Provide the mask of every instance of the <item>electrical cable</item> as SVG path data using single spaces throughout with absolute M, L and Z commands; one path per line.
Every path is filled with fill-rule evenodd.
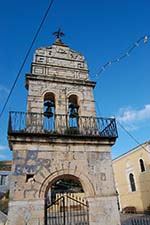
M 21 74 L 23 68 L 31 51 L 32 48 L 38 36 L 45 21 L 52 6 L 54 2 L 54 0 L 51 0 L 49 5 L 44 15 L 36 32 L 28 49 L 26 54 L 25 55 L 24 59 L 19 70 L 12 86 L 5 102 L 3 107 L 2 108 L 0 115 L 0 119 L 1 118 L 6 107 L 13 91 L 18 80 Z
M 116 121 L 118 124 L 126 134 L 129 134 L 127 135 L 131 137 L 130 138 L 134 140 L 138 145 L 139 146 L 140 146 L 146 151 L 149 153 L 149 151 L 143 146 L 144 145 L 140 143 L 137 139 L 136 137 L 135 139 L 135 135 L 134 137 L 123 125 L 119 122 L 120 121 L 116 119 Z
M 109 61 L 100 67 L 100 69 L 96 75 L 91 77 L 94 78 L 96 79 L 102 72 L 103 72 L 109 67 L 113 64 L 115 63 L 119 63 L 122 60 L 130 55 L 135 48 L 139 47 L 140 43 L 143 42 L 145 44 L 149 41 L 150 37 L 150 35 L 146 35 L 140 38 L 129 48 L 128 49 L 125 53 L 121 54 L 121 56 L 112 60 Z M 130 138 L 134 140 L 134 141 L 146 151 L 149 152 L 137 139 L 117 120 L 116 121 L 120 127 L 124 130 L 124 132 L 130 136 Z

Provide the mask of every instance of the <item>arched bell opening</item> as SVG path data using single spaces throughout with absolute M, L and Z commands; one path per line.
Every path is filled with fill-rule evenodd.
M 43 108 L 44 114 L 43 112 L 44 116 L 44 128 L 50 131 L 53 130 L 54 130 L 55 124 L 55 95 L 53 93 L 49 92 L 47 92 L 44 96 L 44 104 L 43 106 L 44 110 Z
M 78 178 L 74 176 L 70 175 L 62 175 L 64 176 L 60 176 L 52 181 L 48 186 L 45 197 L 45 223 L 46 225 L 51 224 L 61 224 L 65 225 L 70 224 L 77 224 L 88 225 L 89 223 L 89 217 L 88 204 L 85 198 L 85 196 L 83 188 Z
M 79 125 L 78 123 L 79 117 L 79 112 L 78 97 L 75 95 L 70 95 L 68 100 L 69 114 L 69 127 L 73 129 L 77 129 Z

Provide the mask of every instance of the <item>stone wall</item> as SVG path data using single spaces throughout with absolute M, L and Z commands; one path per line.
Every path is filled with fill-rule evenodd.
M 14 156 L 14 162 L 12 174 L 10 198 L 11 200 L 9 214 L 9 219 L 13 213 L 14 214 L 20 206 L 20 204 L 24 204 L 28 207 L 23 206 L 21 213 L 19 211 L 19 216 L 23 221 L 26 214 L 30 214 L 31 219 L 35 219 L 36 215 L 41 224 L 43 223 L 44 213 L 44 201 L 47 190 L 52 184 L 54 180 L 70 175 L 79 179 L 83 187 L 87 199 L 89 203 L 90 220 L 90 224 L 94 225 L 98 224 L 95 218 L 99 218 L 98 221 L 103 221 L 106 225 L 110 225 L 109 219 L 113 218 L 113 223 L 111 219 L 111 225 L 115 225 L 119 224 L 119 218 L 117 221 L 118 216 L 116 200 L 116 194 L 114 184 L 110 151 L 110 146 L 106 145 L 100 146 L 97 141 L 93 142 L 82 140 L 74 142 L 68 139 L 67 142 L 62 139 L 57 140 L 55 143 L 40 143 L 44 141 L 39 139 L 38 144 L 35 138 L 34 143 L 23 144 L 25 143 L 14 144 L 13 148 Z M 11 221 L 10 225 L 15 225 L 18 223 Z M 16 221 L 18 221 L 18 214 L 16 214 Z M 33 210 L 28 210 L 29 205 Z M 34 176 L 27 178 L 30 174 Z M 39 224 L 36 221 L 35 224 Z M 100 225 L 104 223 L 101 222 Z

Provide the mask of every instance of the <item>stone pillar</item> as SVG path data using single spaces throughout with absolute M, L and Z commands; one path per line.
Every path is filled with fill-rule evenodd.
M 44 200 L 31 200 L 33 201 L 27 200 L 29 201 L 23 200 L 25 201 L 10 201 L 9 206 L 8 220 L 7 225 L 44 225 Z
M 116 196 L 104 196 L 102 197 L 95 197 L 87 198 L 89 205 L 89 224 L 92 225 L 120 225 L 120 219 L 118 215 L 117 201 Z

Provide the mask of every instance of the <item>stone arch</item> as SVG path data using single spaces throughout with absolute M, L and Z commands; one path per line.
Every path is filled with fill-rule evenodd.
M 47 89 L 43 91 L 43 89 L 40 96 L 41 103 L 42 102 L 44 105 L 44 100 L 48 100 L 48 96 L 52 98 L 52 95 L 56 104 L 56 101 L 57 97 L 55 91 L 53 90 L 49 90 Z
M 68 107 L 69 123 L 69 127 L 74 127 L 78 128 L 79 126 L 78 120 L 80 105 L 79 106 L 78 96 L 76 95 L 70 95 L 68 98 Z
M 78 105 L 79 103 L 82 99 L 83 97 L 82 93 L 81 93 L 78 91 L 69 91 L 66 96 L 68 100 L 69 98 L 69 96 L 74 95 L 76 95 L 78 98 Z
M 79 104 L 79 98 L 77 94 L 71 94 L 68 96 L 68 100 L 72 100 L 74 103 Z
M 89 178 L 83 173 L 79 172 L 79 171 L 75 173 L 74 170 L 59 170 L 61 171 L 57 171 L 49 175 L 44 179 L 43 180 L 40 187 L 39 192 L 39 197 L 40 199 L 44 199 L 45 198 L 45 194 L 52 183 L 56 181 L 56 180 L 66 176 L 66 177 L 69 176 L 71 177 L 79 180 L 83 188 L 85 195 L 85 197 L 91 197 L 95 195 L 95 190 L 93 185 Z
M 78 111 L 80 116 L 81 112 L 81 106 L 82 96 L 79 92 L 73 91 L 69 91 L 71 92 L 68 92 L 67 96 L 66 94 L 67 100 L 66 104 L 67 102 L 67 108 L 69 108 L 69 100 L 73 95 L 75 97 L 76 96 L 77 101 L 76 102 L 79 107 Z
M 44 117 L 48 118 L 48 119 L 52 118 L 50 119 L 54 120 L 55 110 L 56 103 L 55 102 L 55 94 L 52 92 L 46 92 L 43 97 L 43 107 Z
M 54 94 L 54 95 L 56 99 L 56 91 L 53 89 L 48 90 L 50 89 L 45 89 L 43 90 L 42 90 L 41 94 L 41 98 L 44 99 L 44 97 L 47 93 L 51 93 Z

